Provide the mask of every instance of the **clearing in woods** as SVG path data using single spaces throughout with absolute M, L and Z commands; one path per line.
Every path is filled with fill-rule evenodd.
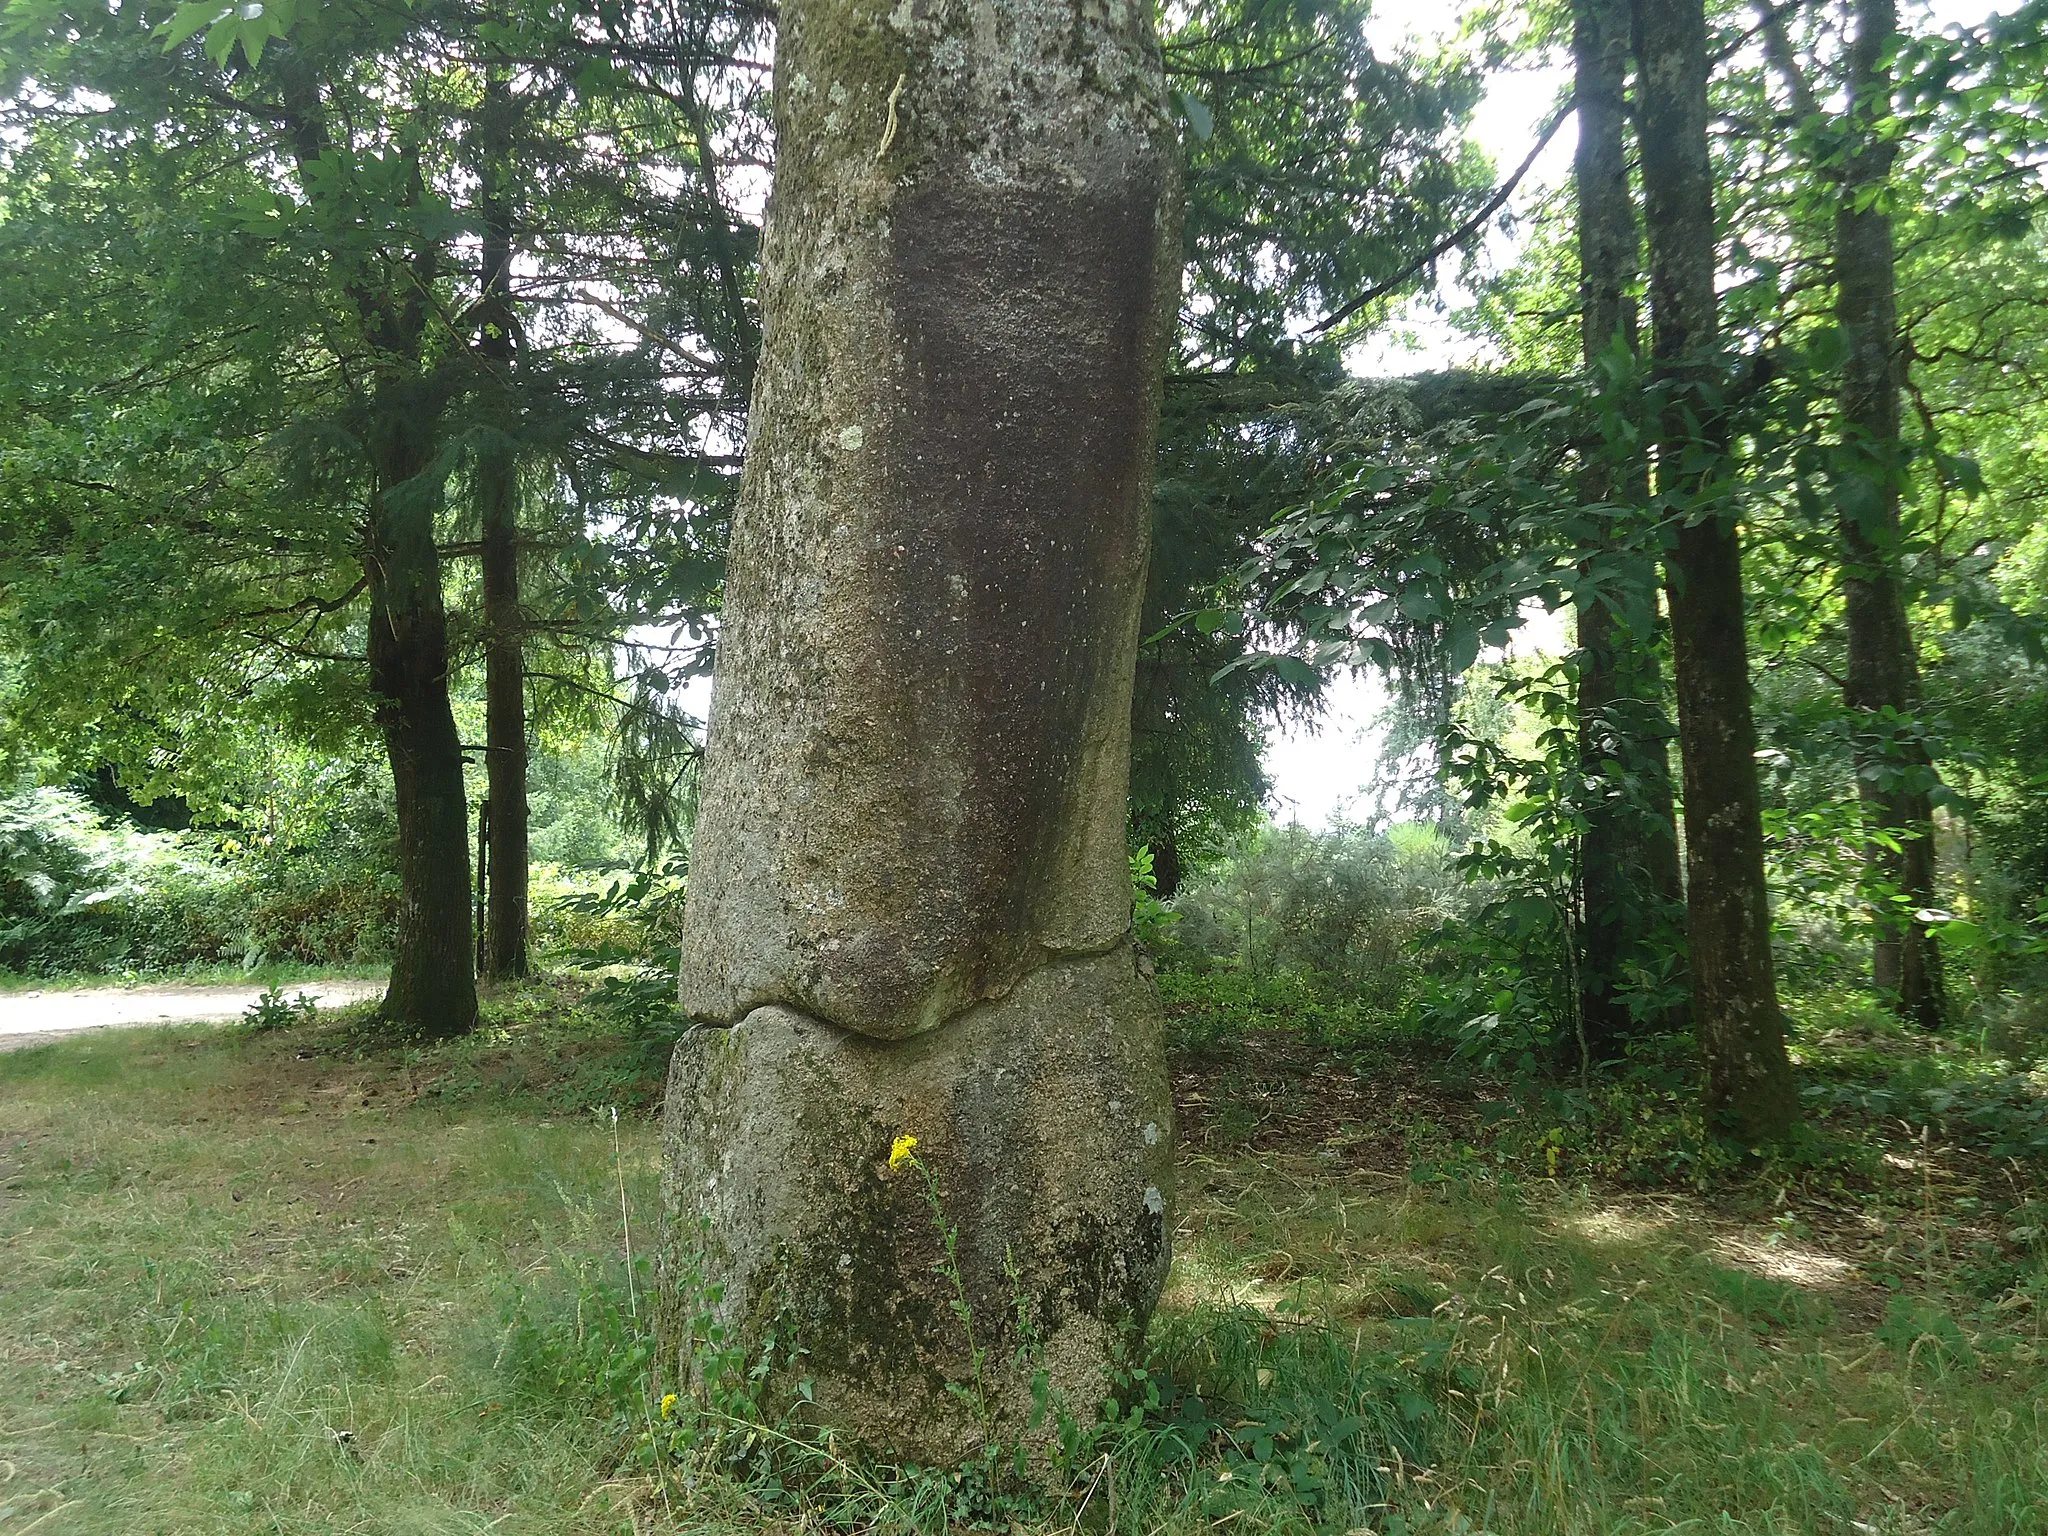
M 1863 1161 L 1720 1177 L 1707 1192 L 1598 1171 L 1646 1155 L 1619 1131 L 1547 1125 L 1545 1100 L 1381 1046 L 1334 1050 L 1277 1016 L 1215 1006 L 1192 987 L 1173 1004 L 1182 1131 L 1177 1262 L 1155 1336 L 1172 1411 L 1206 1404 L 1194 1455 L 1108 1506 L 1082 1489 L 1021 1530 L 1369 1529 L 1386 1532 L 2042 1532 L 2048 1506 L 2048 1366 L 2038 1170 L 1871 1121 Z M 622 1199 L 636 1258 L 654 1247 L 657 1096 L 669 1035 L 623 1039 L 571 1024 L 558 995 L 537 987 L 500 1002 L 478 1038 L 421 1051 L 357 1052 L 344 1017 L 271 1032 L 176 1028 L 82 1033 L 0 1058 L 0 1531 L 68 1532 L 796 1530 L 807 1527 L 758 1470 L 658 1482 L 644 1453 L 645 1266 L 628 1287 Z M 889 1525 L 888 1489 L 855 1525 Z

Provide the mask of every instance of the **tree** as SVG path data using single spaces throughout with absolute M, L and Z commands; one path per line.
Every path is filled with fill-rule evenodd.
M 1688 928 L 1694 1024 L 1705 1067 L 1707 1108 L 1716 1122 L 1744 1139 L 1778 1139 L 1793 1128 L 1800 1113 L 1776 990 L 1750 683 L 1738 516 L 1725 439 L 1726 385 L 1720 366 L 1713 172 L 1708 146 L 1708 51 L 1704 0 L 1639 0 L 1634 26 L 1641 79 L 1641 143 L 1654 363 L 1665 395 L 1656 460 L 1656 497 L 1678 525 L 1667 569 L 1684 791 Z
M 1870 868 L 1879 891 L 1873 948 L 1874 982 L 1905 1016 L 1928 1029 L 1940 1027 L 1944 1013 L 1941 960 L 1922 913 L 1937 905 L 1928 753 L 1913 723 L 1919 707 L 1919 667 L 1900 576 L 1900 488 L 1904 473 L 1900 398 L 1904 359 L 1898 320 L 1890 179 L 1895 158 L 1888 58 L 1899 42 L 1893 0 L 1855 0 L 1855 32 L 1846 54 L 1848 152 L 1842 168 L 1835 223 L 1836 313 L 1845 346 L 1839 405 L 1842 442 L 1841 526 L 1847 655 L 1844 697 L 1856 720 L 1857 791 L 1875 835 Z
M 518 630 L 545 709 L 573 699 L 640 723 L 622 736 L 671 761 L 680 722 L 640 680 L 625 699 L 612 660 L 626 630 L 663 617 L 692 626 L 716 587 L 719 528 L 732 483 L 730 359 L 690 361 L 692 337 L 731 332 L 732 315 L 690 315 L 706 244 L 743 258 L 746 242 L 669 195 L 678 140 L 666 119 L 675 73 L 749 75 L 725 48 L 760 20 L 686 19 L 717 41 L 688 53 L 648 25 L 615 37 L 545 11 L 476 12 L 456 5 L 395 13 L 329 7 L 278 38 L 228 17 L 225 47 L 165 46 L 151 14 L 129 9 L 17 32 L 7 62 L 23 88 L 1 242 L 24 275 L 67 250 L 85 281 L 67 310 L 36 309 L 36 282 L 10 286 L 0 317 L 14 345 L 6 497 L 13 530 L 6 608 L 46 739 L 148 769 L 167 784 L 202 773 L 203 755 L 166 745 L 283 698 L 309 730 L 374 724 L 385 735 L 400 815 L 405 899 L 386 1016 L 404 1033 L 458 1031 L 474 1018 L 462 749 L 447 695 L 477 632 Z M 518 224 L 507 201 L 515 179 L 547 207 L 523 238 L 530 325 L 506 314 Z M 487 545 L 493 624 L 473 627 L 447 595 Z M 674 774 L 639 749 L 620 753 L 622 775 L 673 806 Z M 548 513 L 521 546 L 506 512 L 517 477 L 539 487 Z M 520 605 L 507 604 L 507 550 L 543 583 Z M 105 602 L 109 554 L 149 602 Z M 490 79 L 517 66 L 510 123 Z M 468 465 L 480 495 L 466 507 L 447 492 Z M 521 722 L 500 686 L 499 736 Z M 612 311 L 638 322 L 633 341 L 620 345 Z M 98 92 L 112 107 L 74 112 L 79 92 Z M 504 856 L 499 871 L 512 884 L 524 858 Z
M 1591 795 L 1580 840 L 1579 1011 L 1586 1047 L 1598 1059 L 1613 1057 L 1627 1040 L 1645 1030 L 1668 1030 L 1684 1022 L 1671 1011 L 1639 1019 L 1629 1001 L 1629 975 L 1652 960 L 1647 951 L 1671 940 L 1669 916 L 1683 900 L 1662 704 L 1653 559 L 1623 542 L 1592 561 L 1579 562 L 1590 591 L 1577 602 L 1576 706 L 1581 764 Z M 1617 379 L 1611 370 L 1616 358 L 1633 360 L 1637 350 L 1637 293 L 1642 255 L 1626 149 L 1626 79 L 1632 41 L 1629 0 L 1574 0 L 1572 38 L 1579 131 L 1574 163 L 1583 359 L 1596 388 L 1606 371 L 1608 388 L 1633 386 L 1634 369 Z M 1646 502 L 1649 466 L 1633 445 L 1587 444 L 1580 493 L 1588 505 Z
M 1245 623 L 1195 625 L 1175 620 L 1210 608 L 1277 517 L 1312 493 L 1330 455 L 1328 400 L 1343 382 L 1342 346 L 1387 306 L 1367 306 L 1356 327 L 1304 339 L 1303 330 L 1353 296 L 1408 271 L 1491 192 L 1491 173 L 1465 140 L 1463 126 L 1478 98 L 1478 72 L 1467 63 L 1386 57 L 1367 43 L 1368 8 L 1354 0 L 1204 0 L 1172 15 L 1163 53 L 1187 129 L 1183 288 L 1174 360 L 1167 376 L 1154 500 L 1154 535 L 1133 716 L 1132 838 L 1152 848 L 1161 897 L 1171 897 L 1186 868 L 1216 857 L 1257 820 L 1267 788 L 1259 757 L 1267 722 L 1284 714 L 1313 715 L 1321 692 L 1316 675 L 1243 667 L 1258 638 Z
M 351 539 L 332 526 L 296 550 L 316 590 L 255 608 L 288 628 L 348 608 L 362 597 L 366 693 L 390 761 L 397 804 L 403 897 L 385 1017 L 414 1034 L 457 1034 L 475 1022 L 461 751 L 448 698 L 449 642 L 436 529 L 443 479 L 439 427 L 449 393 L 433 364 L 443 203 L 424 177 L 421 145 L 446 107 L 430 87 L 412 92 L 415 132 L 364 145 L 349 134 L 353 101 L 377 86 L 363 60 L 404 58 L 413 39 L 384 17 L 336 16 L 291 48 L 273 48 L 263 81 L 240 94 L 213 83 L 211 64 L 165 59 L 146 15 L 127 12 L 91 16 L 27 47 L 16 66 L 63 102 L 99 90 L 113 105 L 93 118 L 46 115 L 50 206 L 83 202 L 89 230 L 113 232 L 103 192 L 125 180 L 168 202 L 179 176 L 230 158 L 181 209 L 217 246 L 272 219 L 282 259 L 267 263 L 237 251 L 235 266 L 275 281 L 264 301 L 235 300 L 212 272 L 180 260 L 176 271 L 206 298 L 140 310 L 198 326 L 172 334 L 142 326 L 140 371 L 164 379 L 203 377 L 254 362 L 275 377 L 307 374 L 284 360 L 312 342 L 338 371 L 323 378 L 332 435 L 302 461 L 315 476 L 333 475 L 316 500 L 359 520 Z M 216 517 L 185 515 L 170 526 L 222 532 L 218 518 L 255 510 L 246 499 L 209 497 Z M 358 578 L 340 585 L 331 558 L 352 541 Z M 82 177 L 59 168 L 67 148 L 89 167 Z M 68 406 L 51 392 L 40 402 L 51 421 Z M 86 493 L 104 506 L 116 487 L 103 482 Z
M 486 829 L 481 843 L 487 871 L 481 973 L 495 981 L 527 974 L 529 812 L 527 792 L 528 746 L 524 620 L 520 608 L 519 555 L 519 470 L 515 440 L 503 435 L 480 445 L 475 472 L 480 529 L 479 553 L 486 655 Z M 511 294 L 515 234 L 509 116 L 515 110 L 502 63 L 487 62 L 483 104 L 477 127 L 480 207 L 483 216 L 476 352 L 486 378 L 502 386 L 496 393 L 509 404 L 517 354 L 518 321 Z

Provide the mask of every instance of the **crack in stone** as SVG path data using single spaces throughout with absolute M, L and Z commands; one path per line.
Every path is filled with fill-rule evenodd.
M 738 1013 L 730 1017 L 691 1016 L 690 1027 L 705 1029 L 737 1029 L 758 1012 L 774 1008 L 851 1036 L 881 1044 L 908 1043 L 965 1021 L 978 1011 L 1007 999 L 1029 979 L 1047 970 L 1100 958 L 1130 947 L 1136 960 L 1130 930 L 1099 946 L 1042 947 L 1040 962 L 1016 974 L 1005 987 L 984 994 L 929 1026 L 905 1035 L 874 1034 L 817 1013 L 783 995 L 762 995 L 749 999 Z

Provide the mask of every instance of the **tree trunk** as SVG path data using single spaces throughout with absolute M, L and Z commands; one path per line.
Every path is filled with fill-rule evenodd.
M 448 694 L 448 640 L 435 521 L 441 492 L 421 479 L 434 457 L 443 414 L 437 386 L 421 374 L 422 344 L 438 261 L 436 245 L 416 246 L 395 271 L 358 249 L 343 279 L 374 381 L 361 426 L 373 483 L 363 553 L 370 598 L 367 657 L 370 687 L 393 776 L 401 889 L 391 978 L 378 1014 L 395 1032 L 416 1038 L 448 1038 L 467 1032 L 477 1023 L 467 810 L 461 750 Z M 317 80 L 293 54 L 281 56 L 286 141 L 298 166 L 301 192 L 317 207 L 329 202 L 331 181 L 314 171 L 331 151 Z M 423 193 L 416 148 L 409 151 L 409 200 Z M 337 222 L 355 216 L 332 210 Z
M 1160 902 L 1170 902 L 1178 893 L 1184 878 L 1184 871 L 1175 829 L 1169 825 L 1163 829 L 1151 848 L 1153 855 L 1154 894 Z
M 376 467 L 366 566 L 370 581 L 369 672 L 393 776 L 398 829 L 401 894 L 391 979 L 380 1012 L 386 1022 L 412 1038 L 446 1038 L 465 1033 L 476 1024 L 467 811 L 461 750 L 448 693 L 447 634 L 434 520 L 439 497 L 418 482 L 433 457 L 435 411 L 389 393 L 379 400 L 372 450 Z
M 516 460 L 508 445 L 495 445 L 479 456 L 478 487 L 482 510 L 482 579 L 486 629 L 486 768 L 490 814 L 484 974 L 495 981 L 528 975 L 529 850 L 528 757 L 523 641 L 517 569 L 518 498 Z
M 1656 973 L 1659 950 L 1671 947 L 1682 890 L 1654 621 L 1656 573 L 1651 559 L 1627 560 L 1621 587 L 1639 599 L 1623 606 L 1646 615 L 1631 625 L 1603 601 L 1589 603 L 1578 613 L 1577 706 L 1581 763 L 1588 783 L 1600 785 L 1598 801 L 1589 808 L 1581 850 L 1581 1015 L 1587 1048 L 1596 1060 L 1617 1056 L 1630 1038 L 1684 1027 L 1683 1006 L 1653 1010 L 1631 1004 L 1626 992 L 1630 971 Z M 1618 337 L 1632 353 L 1638 336 L 1634 285 L 1640 269 L 1640 244 L 1626 161 L 1624 91 L 1630 48 L 1630 0 L 1575 0 L 1573 36 L 1579 137 L 1575 159 L 1584 358 L 1593 378 Z M 1580 486 L 1587 504 L 1647 499 L 1647 462 L 1620 478 L 1610 460 L 1595 458 L 1588 463 Z
M 1925 925 L 1910 915 L 1935 904 L 1934 844 L 1928 788 L 1932 775 L 1924 746 L 1907 728 L 1919 700 L 1917 660 L 1899 576 L 1901 351 L 1896 308 L 1894 241 L 1888 200 L 1895 148 L 1875 125 L 1890 109 L 1890 81 L 1885 57 L 1897 34 L 1895 0 L 1856 0 L 1856 31 L 1847 52 L 1850 144 L 1836 218 L 1837 314 L 1846 349 L 1839 403 L 1842 423 L 1841 512 L 1848 661 L 1844 694 L 1855 723 L 1857 788 L 1867 824 L 1899 842 L 1898 851 L 1874 845 L 1869 870 L 1878 896 L 1872 965 L 1876 987 L 1903 1015 L 1929 1029 L 1941 1026 L 1944 1009 L 1940 955 Z
M 1667 568 L 1684 791 L 1688 921 L 1693 1017 L 1705 1068 L 1707 1110 L 1715 1125 L 1749 1141 L 1782 1137 L 1798 1123 L 1798 1096 L 1785 1046 L 1785 1023 L 1776 995 L 1749 675 L 1739 533 L 1726 479 L 1726 447 L 1717 364 L 1718 334 L 1712 167 L 1708 149 L 1707 30 L 1703 0 L 1638 0 L 1635 17 L 1642 95 L 1640 130 L 1653 322 L 1652 355 L 1669 398 L 1658 437 L 1658 500 L 1680 523 Z
M 735 1359 L 766 1363 L 748 1389 L 859 1446 L 928 1466 L 976 1460 L 999 1445 L 1051 1441 L 1066 1415 L 1087 1423 L 1142 1337 L 1170 1258 L 1171 1107 L 1158 1002 L 1133 950 L 1126 824 L 1132 690 L 1148 545 L 1159 392 L 1178 288 L 1177 143 L 1150 6 L 1050 6 L 1030 0 L 887 11 L 864 0 L 782 0 L 775 66 L 776 162 L 762 264 L 763 328 L 681 941 L 680 999 L 694 1021 L 671 1067 L 664 1131 L 666 1245 L 659 1326 L 666 1369 L 715 1391 L 701 1329 L 720 1326 Z
M 500 433 L 480 451 L 476 470 L 481 519 L 481 575 L 486 635 L 486 771 L 491 809 L 483 971 L 493 981 L 528 975 L 529 854 L 528 749 L 524 662 L 524 625 L 521 611 L 518 563 L 519 504 L 517 455 L 512 440 Z M 485 213 L 477 351 L 484 367 L 486 398 L 509 399 L 516 360 L 516 318 L 509 289 L 513 243 L 503 118 L 511 108 L 501 77 L 487 84 L 487 137 L 482 198 Z

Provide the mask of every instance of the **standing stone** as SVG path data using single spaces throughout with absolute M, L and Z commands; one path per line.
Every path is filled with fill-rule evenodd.
M 682 941 L 681 1000 L 695 1022 L 671 1067 L 665 1133 L 664 1343 L 681 1379 L 702 1379 L 692 1342 L 713 1327 L 751 1362 L 769 1351 L 771 1399 L 808 1384 L 811 1417 L 872 1449 L 929 1462 L 964 1458 L 988 1435 L 1049 1434 L 1044 1405 L 1089 1419 L 1143 1330 L 1168 1265 L 1171 1122 L 1157 1002 L 1132 947 L 1125 830 L 1130 708 L 1160 382 L 1179 281 L 1177 149 L 1149 7 L 1126 0 L 783 0 L 775 75 L 778 152 L 762 274 L 764 326 Z M 899 1137 L 916 1137 L 915 1161 L 889 1156 Z

